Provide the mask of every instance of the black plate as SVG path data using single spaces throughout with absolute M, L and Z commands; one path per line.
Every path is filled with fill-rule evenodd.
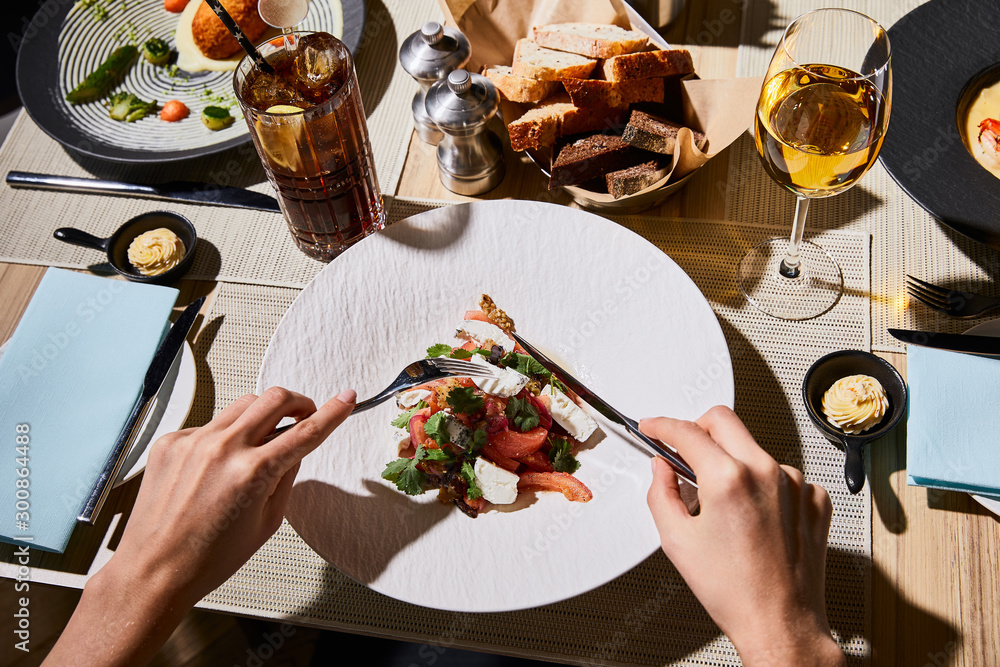
M 1000 180 L 981 167 L 964 146 L 957 124 L 958 104 L 966 85 L 973 79 L 1000 63 L 1000 40 L 997 29 L 1000 2 L 976 0 L 933 0 L 908 13 L 888 30 L 892 50 L 893 96 L 889 128 L 881 152 L 881 159 L 886 169 L 907 194 L 942 223 L 975 240 L 1000 249 Z
M 203 127 L 199 118 L 200 109 L 207 104 L 200 96 L 206 88 L 227 92 L 231 98 L 233 72 L 207 72 L 192 74 L 187 81 L 171 79 L 164 68 L 155 68 L 142 59 L 130 70 L 122 87 L 146 99 L 157 99 L 161 104 L 172 97 L 187 102 L 192 111 L 190 117 L 177 123 L 165 123 L 154 117 L 127 124 L 110 121 L 99 101 L 73 107 L 64 100 L 65 93 L 89 72 L 96 68 L 118 44 L 113 39 L 114 30 L 130 21 L 137 27 L 142 39 L 146 26 L 173 45 L 173 29 L 178 15 L 164 12 L 162 0 L 133 0 L 127 3 L 106 3 L 111 13 L 106 21 L 98 22 L 74 13 L 84 11 L 71 0 L 45 3 L 33 19 L 19 47 L 16 68 L 16 80 L 21 101 L 30 116 L 44 132 L 72 151 L 96 158 L 125 163 L 169 162 L 207 155 L 232 148 L 250 141 L 246 125 L 241 119 L 225 130 L 212 132 Z M 362 40 L 365 18 L 365 0 L 341 0 L 343 15 L 343 41 L 355 55 Z M 301 29 L 326 29 L 332 6 L 321 0 L 312 0 L 313 6 Z M 60 34 L 71 10 L 76 30 L 66 33 L 73 43 L 60 45 Z M 60 66 L 60 50 L 75 54 L 72 72 L 67 71 L 70 65 Z M 88 40 L 98 42 L 101 46 L 90 49 Z

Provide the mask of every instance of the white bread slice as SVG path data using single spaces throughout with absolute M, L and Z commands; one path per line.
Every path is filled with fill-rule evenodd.
M 575 54 L 540 47 L 530 39 L 524 38 L 517 42 L 513 57 L 512 72 L 516 76 L 547 81 L 557 81 L 564 78 L 587 78 L 591 73 L 597 64 L 596 60 Z
M 547 48 L 574 53 L 593 58 L 608 58 L 641 50 L 648 42 L 648 36 L 640 32 L 628 30 L 614 25 L 583 23 L 563 23 L 542 26 L 533 28 L 534 41 L 540 46 Z
M 654 77 L 662 77 L 689 74 L 694 72 L 693 62 L 689 51 L 682 49 L 677 50 L 662 50 L 641 52 L 617 56 L 604 60 L 602 64 L 602 68 L 605 79 L 613 82 Z
M 541 101 L 552 93 L 559 84 L 554 81 L 543 81 L 514 75 L 511 67 L 505 66 L 490 66 L 483 69 L 482 74 L 490 80 L 507 100 L 520 103 L 535 103 Z

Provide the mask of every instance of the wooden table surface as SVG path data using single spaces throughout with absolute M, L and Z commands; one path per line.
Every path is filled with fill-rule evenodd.
M 872 448 L 869 485 L 862 493 L 871 493 L 874 505 L 872 516 L 872 629 L 873 665 L 992 665 L 1000 660 L 1000 522 L 967 495 L 906 486 L 904 424 Z M 700 171 L 682 191 L 648 214 L 720 220 L 724 217 L 724 201 L 717 184 L 727 179 L 728 157 L 724 152 Z M 0 263 L 0 341 L 7 339 L 13 331 L 45 269 L 41 267 Z M 473 199 L 454 195 L 441 186 L 437 173 L 434 149 L 414 136 L 396 195 L 464 201 Z M 566 195 L 551 195 L 538 171 L 508 150 L 506 161 L 508 172 L 502 184 L 481 198 L 541 199 L 568 204 Z M 735 76 L 740 22 L 729 23 L 711 47 L 690 46 L 701 78 L 721 78 Z M 683 15 L 663 34 L 672 43 L 693 44 L 705 21 L 719 15 L 723 8 L 738 10 L 740 3 L 725 0 L 688 3 Z M 212 283 L 189 281 L 183 283 L 180 304 L 213 291 Z M 115 510 L 126 509 L 134 502 L 134 490 L 112 495 Z M 885 354 L 889 361 L 905 372 L 905 354 Z M 96 532 L 112 530 L 107 517 Z M 87 564 L 80 562 L 78 572 L 87 572 Z

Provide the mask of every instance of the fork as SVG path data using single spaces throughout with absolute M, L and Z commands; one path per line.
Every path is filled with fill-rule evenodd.
M 399 392 L 438 379 L 452 377 L 480 377 L 489 378 L 496 377 L 496 367 L 479 365 L 467 361 L 442 357 L 417 360 L 406 366 L 389 386 L 375 396 L 357 403 L 350 414 L 354 414 L 367 410 L 384 402 Z M 296 425 L 296 422 L 278 428 L 265 438 L 264 442 L 270 441 Z
M 906 274 L 906 290 L 914 298 L 935 310 L 957 318 L 973 318 L 987 311 L 1000 306 L 1000 298 L 995 298 L 973 293 L 943 288 Z

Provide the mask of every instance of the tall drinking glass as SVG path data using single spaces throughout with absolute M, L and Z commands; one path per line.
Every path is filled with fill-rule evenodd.
M 384 226 L 385 214 L 374 165 L 363 106 L 351 54 L 344 44 L 327 33 L 289 32 L 257 47 L 276 72 L 272 74 L 259 70 L 250 57 L 244 57 L 234 75 L 235 92 L 256 147 L 296 244 L 305 254 L 322 261 L 330 261 L 355 242 Z
M 876 21 L 858 12 L 842 9 L 819 9 L 800 16 L 787 27 L 771 59 L 758 102 L 754 132 L 756 148 L 766 171 L 774 180 L 797 196 L 796 210 L 790 239 L 771 239 L 754 248 L 739 264 L 739 289 L 754 306 L 768 314 L 786 320 L 801 320 L 819 316 L 833 307 L 843 293 L 843 277 L 840 267 L 824 249 L 802 238 L 810 200 L 832 196 L 852 187 L 876 160 L 888 123 L 891 101 L 890 46 L 886 32 Z

